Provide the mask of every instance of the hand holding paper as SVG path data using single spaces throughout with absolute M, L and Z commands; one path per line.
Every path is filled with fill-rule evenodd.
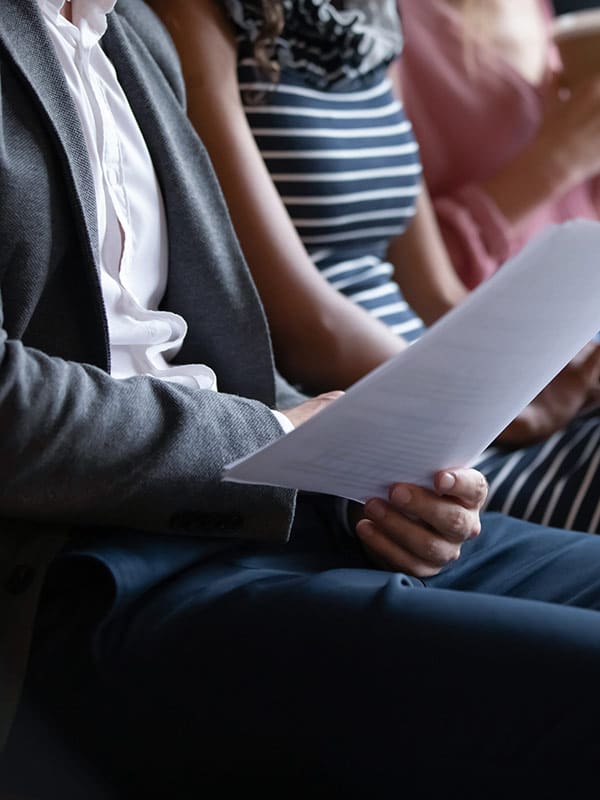
M 389 483 L 403 481 L 428 486 L 435 471 L 453 466 L 468 466 L 539 392 L 600 329 L 600 223 L 580 220 L 550 228 L 432 327 L 419 340 L 351 387 L 340 399 L 289 434 L 248 457 L 226 467 L 224 480 L 282 486 L 343 496 L 360 501 L 387 494 Z

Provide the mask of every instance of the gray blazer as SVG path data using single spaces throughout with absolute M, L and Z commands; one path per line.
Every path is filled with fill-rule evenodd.
M 169 281 L 162 306 L 183 315 L 190 329 L 178 361 L 210 364 L 218 376 L 220 393 L 198 391 L 144 377 L 119 381 L 111 379 L 106 321 L 98 277 L 98 247 L 92 179 L 80 123 L 35 0 L 2 0 L 0 27 L 0 743 L 5 736 L 14 709 L 25 664 L 36 603 L 46 567 L 67 538 L 92 526 L 97 529 L 133 528 L 149 532 L 276 539 L 286 539 L 293 515 L 294 493 L 285 490 L 220 483 L 222 465 L 282 435 L 269 407 L 286 408 L 303 399 L 277 376 L 264 314 L 230 223 L 223 199 L 207 156 L 185 113 L 183 85 L 174 48 L 161 24 L 141 0 L 119 0 L 103 41 L 146 139 L 164 195 L 169 231 Z

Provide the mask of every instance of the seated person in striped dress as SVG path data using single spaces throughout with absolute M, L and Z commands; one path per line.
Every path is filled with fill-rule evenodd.
M 211 154 L 239 237 L 269 318 L 278 364 L 288 378 L 314 391 L 349 385 L 416 338 L 425 327 L 464 297 L 467 291 L 454 272 L 433 217 L 421 175 L 418 148 L 394 84 L 395 63 L 402 49 L 402 35 L 395 0 L 375 4 L 367 2 L 218 0 L 154 0 L 150 3 L 162 17 L 179 49 L 187 85 L 190 117 Z M 599 346 L 593 343 L 506 429 L 497 446 L 487 451 L 477 466 L 491 483 L 487 508 L 562 527 L 600 532 L 599 474 L 600 417 L 578 412 L 596 398 L 600 361 Z M 417 292 L 427 297 L 418 317 L 407 303 Z

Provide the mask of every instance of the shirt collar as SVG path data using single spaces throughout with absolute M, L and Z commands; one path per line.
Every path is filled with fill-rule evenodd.
M 73 10 L 73 24 L 86 34 L 86 39 L 97 40 L 105 33 L 107 25 L 106 16 L 115 7 L 117 0 L 72 0 Z M 39 6 L 45 15 L 57 22 L 61 20 L 69 24 L 59 13 L 67 0 L 38 0 Z

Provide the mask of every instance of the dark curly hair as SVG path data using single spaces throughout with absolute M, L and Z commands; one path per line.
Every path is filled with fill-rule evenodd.
M 259 66 L 273 82 L 277 81 L 280 69 L 275 53 L 275 41 L 282 31 L 284 26 L 284 12 L 282 0 L 262 0 L 263 18 L 259 35 L 254 44 L 254 55 Z

